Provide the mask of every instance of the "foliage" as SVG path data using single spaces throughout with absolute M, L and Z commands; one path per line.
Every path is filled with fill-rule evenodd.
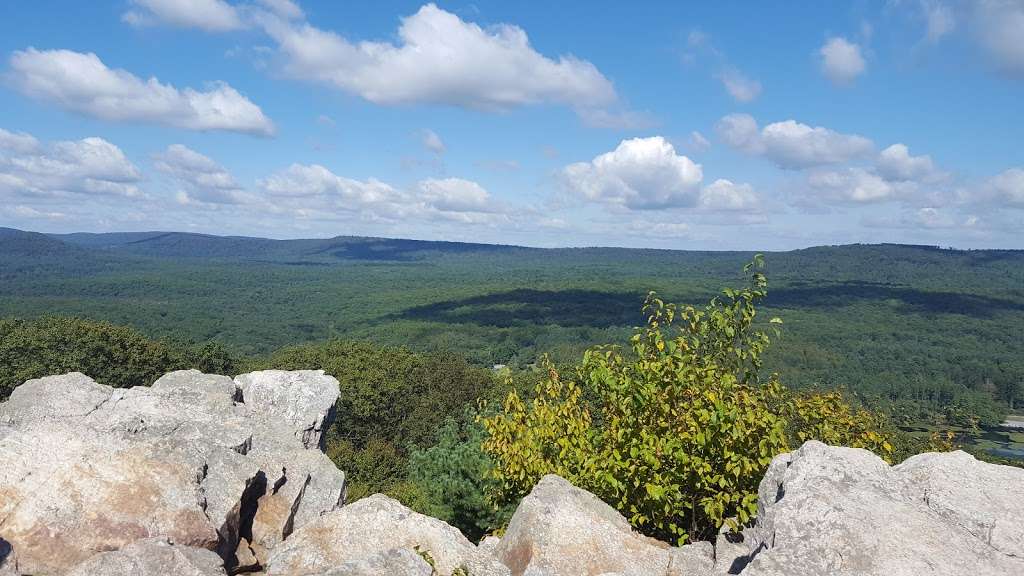
M 890 441 L 895 433 L 891 428 L 887 418 L 880 414 L 853 407 L 840 391 L 812 392 L 791 392 L 786 395 L 786 401 L 781 404 L 781 415 L 785 420 L 789 446 L 798 446 L 807 440 L 814 439 L 832 445 L 841 445 L 871 450 L 890 463 L 894 462 L 894 447 Z
M 6 398 L 14 388 L 29 379 L 75 371 L 81 372 L 104 384 L 121 387 L 151 384 L 155 379 L 172 370 L 192 368 L 218 373 L 232 373 L 236 360 L 222 345 L 210 342 L 201 346 L 149 339 L 133 328 L 76 318 L 60 317 L 45 317 L 32 321 L 13 319 L 0 319 L 0 400 Z
M 349 474 L 349 499 L 354 500 L 378 492 L 386 492 L 414 509 L 429 508 L 437 499 L 436 491 L 425 492 L 426 483 L 407 481 L 409 450 L 424 450 L 432 445 L 445 419 L 474 404 L 479 397 L 489 395 L 494 385 L 490 371 L 471 366 L 463 359 L 451 353 L 415 353 L 403 348 L 384 347 L 365 342 L 334 340 L 320 344 L 295 346 L 282 349 L 265 358 L 251 360 L 245 369 L 322 369 L 339 380 L 340 390 L 334 422 L 327 432 L 326 443 L 328 454 L 337 465 Z
M 419 488 L 425 496 L 425 507 L 413 508 L 422 513 L 439 518 L 460 529 L 463 534 L 475 541 L 505 525 L 514 509 L 510 506 L 497 506 L 486 496 L 490 491 L 490 480 L 488 473 L 492 466 L 491 460 L 480 448 L 485 436 L 483 428 L 473 420 L 472 415 L 468 414 L 459 420 L 450 417 L 439 431 L 437 443 L 429 448 L 412 451 L 409 461 L 409 482 Z
M 546 473 L 556 473 L 612 504 L 644 533 L 674 542 L 712 538 L 725 522 L 735 528 L 750 521 L 756 512 L 757 487 L 764 470 L 774 456 L 789 449 L 789 438 L 799 441 L 814 438 L 840 443 L 856 443 L 891 454 L 892 448 L 875 415 L 850 408 L 838 394 L 814 395 L 790 394 L 773 375 L 760 379 L 762 355 L 769 343 L 771 326 L 780 320 L 757 323 L 757 305 L 767 294 L 760 256 L 744 269 L 749 273 L 749 286 L 739 290 L 727 289 L 701 310 L 666 303 L 652 294 L 645 305 L 648 321 L 632 337 L 628 354 L 611 345 L 586 351 L 574 379 L 562 379 L 553 367 L 537 388 L 529 404 L 514 390 L 507 396 L 501 413 L 481 419 L 489 435 L 482 445 L 495 461 L 496 499 L 503 502 L 518 500 Z M 583 391 L 594 394 L 594 417 Z

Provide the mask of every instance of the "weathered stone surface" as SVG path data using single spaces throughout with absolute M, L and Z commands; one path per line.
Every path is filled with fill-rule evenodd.
M 104 552 L 94 555 L 68 572 L 67 576 L 224 576 L 223 561 L 218 555 L 206 549 L 175 545 L 164 539 L 156 538 L 135 541 L 116 551 Z
M 393 548 L 353 562 L 346 563 L 341 566 L 319 574 L 318 576 L 431 576 L 435 573 L 433 569 L 425 559 L 413 551 L 406 548 Z
M 573 575 L 594 576 L 611 572 L 626 576 L 648 576 L 709 574 L 713 566 L 713 551 L 707 543 L 676 548 L 634 532 L 626 519 L 615 510 L 590 493 L 575 487 L 560 477 L 551 475 L 543 478 L 520 504 L 494 552 L 496 557 L 511 569 L 513 576 L 532 575 L 566 576 Z
M 302 370 L 292 371 L 269 370 L 240 375 L 234 380 L 245 400 L 245 404 L 251 417 L 272 420 L 291 429 L 295 437 L 301 441 L 305 447 L 312 448 L 320 445 L 324 428 L 333 416 L 332 412 L 338 393 L 336 380 L 333 389 L 319 384 L 325 377 L 323 371 Z
M 963 453 L 933 454 L 913 458 L 894 469 L 868 451 L 809 442 L 796 451 L 775 458 L 760 486 L 757 524 L 745 532 L 750 550 L 757 553 L 741 573 L 745 576 L 820 575 L 897 576 L 926 574 L 935 576 L 1024 574 L 1024 561 L 1018 543 L 1015 523 L 1019 524 L 1021 491 L 1024 487 L 1024 471 L 986 465 Z M 971 481 L 976 483 L 980 495 L 968 496 Z M 971 501 L 986 497 L 994 500 L 991 506 Z M 956 502 L 961 495 L 967 500 Z
M 461 566 L 475 576 L 500 576 L 509 571 L 493 559 L 483 554 L 457 530 L 442 521 L 413 512 L 392 498 L 378 494 L 360 500 L 324 515 L 292 533 L 290 537 L 271 551 L 266 573 L 271 576 L 290 576 L 322 572 L 359 562 L 394 548 L 413 550 L 417 547 L 431 555 L 439 572 L 448 575 Z
M 927 453 L 912 457 L 892 469 L 892 477 L 900 486 L 904 497 L 923 504 L 946 521 L 964 529 L 1004 554 L 1024 559 L 1024 469 L 985 463 L 962 451 L 948 453 Z
M 318 448 L 320 430 L 326 425 L 338 393 L 338 381 L 320 372 L 271 372 L 239 377 L 253 395 L 253 406 L 248 406 L 243 387 L 227 377 L 184 371 L 168 374 L 149 387 L 113 390 L 77 373 L 32 380 L 17 388 L 0 408 L 0 534 L 18 550 L 21 571 L 28 574 L 59 574 L 100 551 L 117 550 L 139 539 L 162 537 L 181 545 L 216 550 L 231 566 L 241 537 L 254 542 L 254 549 L 278 542 L 297 527 L 340 505 L 344 497 L 344 476 Z M 254 522 L 262 501 L 267 504 L 259 523 Z M 269 390 L 277 378 L 282 382 L 281 390 Z
M 498 537 L 492 535 L 488 535 L 479 542 L 477 546 L 479 551 L 490 555 L 494 555 L 500 540 Z

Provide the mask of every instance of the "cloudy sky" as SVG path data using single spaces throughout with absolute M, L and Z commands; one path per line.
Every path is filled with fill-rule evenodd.
M 44 232 L 170 230 L 285 238 L 360 235 L 562 246 L 596 245 L 707 249 L 782 249 L 855 242 L 908 242 L 947 246 L 1024 248 L 1024 0 L 932 0 L 736 3 L 516 2 L 314 2 L 310 0 L 125 0 L 82 2 L 10 2 L 0 13 L 0 225 Z

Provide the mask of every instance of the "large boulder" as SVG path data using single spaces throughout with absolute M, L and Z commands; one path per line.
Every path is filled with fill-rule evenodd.
M 103 386 L 78 373 L 31 380 L 15 389 L 8 401 L 0 404 L 0 450 L 5 462 L 0 468 L 0 535 L 18 551 L 20 571 L 31 574 L 61 574 L 99 551 L 116 551 L 137 540 L 160 537 L 179 545 L 217 551 L 230 570 L 239 563 L 239 550 L 257 564 L 265 559 L 265 550 L 307 522 L 343 504 L 345 490 L 344 476 L 319 449 L 321 432 L 330 419 L 338 392 L 338 381 L 320 371 L 254 373 L 234 379 L 189 370 L 168 374 L 150 386 L 119 390 Z
M 164 539 L 156 538 L 136 541 L 116 551 L 103 552 L 95 555 L 72 569 L 65 576 L 224 576 L 223 561 L 218 555 L 207 549 L 175 545 Z
M 495 548 L 495 556 L 510 569 L 513 576 L 533 575 L 556 576 L 594 576 L 611 573 L 627 576 L 684 576 L 710 574 L 713 568 L 713 549 L 709 543 L 698 543 L 677 548 L 634 532 L 626 519 L 615 510 L 592 494 L 576 487 L 558 476 L 550 475 L 544 477 L 522 501 L 514 514 L 506 531 Z
M 961 452 L 919 455 L 894 468 L 866 450 L 828 446 L 812 440 L 794 452 L 775 457 L 759 487 L 759 512 L 755 526 L 743 533 L 752 559 L 741 573 L 745 576 L 779 576 L 797 574 L 808 576 L 899 576 L 903 575 L 974 576 L 1024 574 L 1024 548 L 1020 529 L 1024 515 L 1024 470 L 982 463 Z
M 353 566 L 373 565 L 399 553 L 390 551 L 397 549 L 425 553 L 432 559 L 439 573 L 446 576 L 461 568 L 474 576 L 506 576 L 509 570 L 488 555 L 480 551 L 455 528 L 440 520 L 414 512 L 390 497 L 378 494 L 360 500 L 324 515 L 292 533 L 290 537 L 272 550 L 267 568 L 267 576 L 296 576 L 348 570 L 354 570 Z

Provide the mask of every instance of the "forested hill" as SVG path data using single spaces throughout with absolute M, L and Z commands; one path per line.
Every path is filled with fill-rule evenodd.
M 591 248 L 542 249 L 478 244 L 350 237 L 302 240 L 277 240 L 166 232 L 48 235 L 5 229 L 0 230 L 0 316 L 32 318 L 48 315 L 74 315 L 134 326 L 152 337 L 221 342 L 238 354 L 262 354 L 288 345 L 336 338 L 359 339 L 423 350 L 452 350 L 480 365 L 527 366 L 544 353 L 569 360 L 592 344 L 626 342 L 632 327 L 642 323 L 641 302 L 650 289 L 673 302 L 699 304 L 742 279 L 741 269 L 753 253 Z M 783 318 L 783 334 L 766 361 L 792 385 L 843 385 L 884 397 L 941 406 L 1001 395 L 1009 404 L 1024 378 L 1024 251 L 956 250 L 900 245 L 846 245 L 765 254 L 770 288 L 765 313 Z

